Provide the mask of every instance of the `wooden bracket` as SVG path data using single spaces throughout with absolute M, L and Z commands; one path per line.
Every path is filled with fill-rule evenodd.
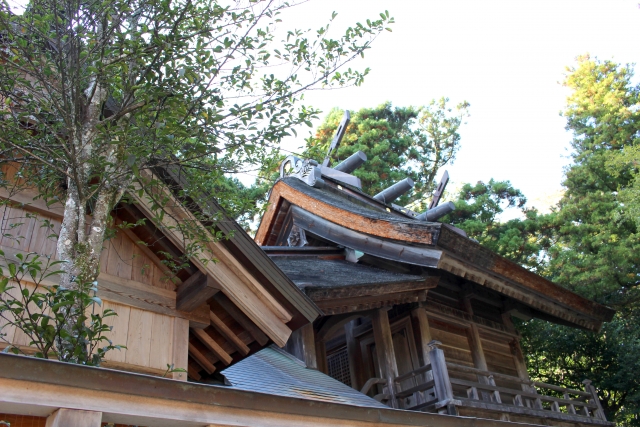
M 177 290 L 176 307 L 178 310 L 185 311 L 192 311 L 203 305 L 210 298 L 219 292 L 220 288 L 216 281 L 209 275 L 206 275 L 199 271 L 198 271 L 182 283 Z

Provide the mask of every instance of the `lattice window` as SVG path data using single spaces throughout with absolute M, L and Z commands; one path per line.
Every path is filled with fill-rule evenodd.
M 349 367 L 348 355 L 346 347 L 343 347 L 327 356 L 328 375 L 333 378 L 351 387 L 351 379 Z

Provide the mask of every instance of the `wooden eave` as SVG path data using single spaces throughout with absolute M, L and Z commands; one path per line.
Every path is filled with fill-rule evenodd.
M 397 212 L 389 210 L 386 214 L 378 215 L 375 210 L 381 211 L 372 200 L 368 205 L 371 209 L 349 209 L 367 197 L 351 189 L 334 185 L 320 190 L 310 187 L 294 178 L 286 178 L 278 181 L 274 186 L 270 196 L 268 209 L 262 219 L 256 238 L 257 243 L 268 246 L 287 240 L 285 235 L 293 224 L 321 238 L 377 257 L 399 262 L 444 270 L 482 285 L 559 320 L 585 329 L 597 331 L 601 328 L 603 322 L 611 320 L 615 311 L 582 297 L 507 260 L 457 232 L 453 226 L 437 223 L 421 223 Z M 342 197 L 350 203 L 335 202 L 336 198 L 343 193 Z
M 229 387 L 178 381 L 119 371 L 0 353 L 0 412 L 48 417 L 58 407 L 101 412 L 103 422 L 128 424 L 134 421 L 138 425 L 170 425 L 174 427 L 190 427 L 196 425 L 239 425 L 250 426 L 273 425 L 288 427 L 327 425 L 347 425 L 355 427 L 380 426 L 392 427 L 437 425 L 441 427 L 505 427 L 513 424 L 503 421 L 465 417 L 456 417 L 420 412 L 357 406 L 239 390 Z
M 188 197 L 185 201 L 189 207 L 197 207 L 201 210 L 223 218 L 216 223 L 216 228 L 225 234 L 227 239 L 221 241 L 242 264 L 251 269 L 253 273 L 260 281 L 289 311 L 295 312 L 290 325 L 295 329 L 316 319 L 319 314 L 318 310 L 305 296 L 273 262 L 269 257 L 246 232 L 240 225 L 236 223 L 212 197 L 203 196 L 196 201 Z M 172 188 L 183 188 L 185 184 L 185 176 L 177 166 L 163 168 L 157 171 L 158 176 Z

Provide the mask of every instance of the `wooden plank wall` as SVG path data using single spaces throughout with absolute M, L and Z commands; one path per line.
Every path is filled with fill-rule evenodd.
M 115 310 L 119 315 L 106 318 L 105 322 L 114 328 L 108 336 L 114 344 L 126 346 L 126 349 L 110 351 L 106 356 L 106 365 L 159 375 L 167 370 L 167 364 L 173 364 L 174 317 L 141 309 L 123 304 L 105 300 L 100 310 L 108 308 Z M 0 211 L 0 248 L 8 252 L 35 252 L 45 255 L 56 255 L 56 239 L 51 235 L 58 234 L 61 220 L 41 214 L 35 214 L 18 207 L 1 206 Z M 133 241 L 122 231 L 118 231 L 116 236 L 106 242 L 101 257 L 100 272 L 173 292 L 176 286 L 144 252 L 142 248 Z M 3 339 L 22 348 L 28 346 L 30 339 L 23 333 L 12 328 L 3 328 L 2 333 L 7 335 Z M 0 319 L 0 326 L 7 322 Z

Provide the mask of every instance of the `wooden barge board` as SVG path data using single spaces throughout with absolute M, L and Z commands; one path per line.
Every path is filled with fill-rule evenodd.
M 102 422 L 144 425 L 183 427 L 209 425 L 215 427 L 231 426 L 281 427 L 318 427 L 330 425 L 339 427 L 406 426 L 473 427 L 508 427 L 514 425 L 509 422 L 468 417 L 457 417 L 417 412 L 355 406 L 236 390 L 225 387 L 181 382 L 111 370 L 5 354 L 0 354 L 0 389 L 4 390 L 0 398 L 0 413 L 32 415 L 46 417 L 59 408 L 66 408 L 102 412 Z M 533 424 L 519 424 L 524 427 Z
M 429 223 L 418 223 L 407 218 L 400 218 L 396 215 L 384 211 L 380 212 L 347 199 L 328 192 L 324 192 L 308 186 L 295 178 L 285 178 L 278 181 L 272 189 L 267 210 L 262 220 L 255 239 L 259 245 L 270 245 L 266 238 L 271 232 L 271 222 L 277 212 L 280 197 L 297 206 L 320 217 L 359 232 L 380 237 L 416 243 L 431 244 L 435 239 L 439 225 Z

